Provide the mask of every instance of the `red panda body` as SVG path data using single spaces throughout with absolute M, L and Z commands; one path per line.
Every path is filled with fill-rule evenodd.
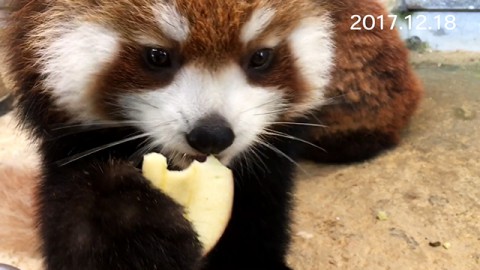
M 376 1 L 340 1 L 339 7 L 331 14 L 334 21 L 335 66 L 330 83 L 326 91 L 326 97 L 331 100 L 331 104 L 324 105 L 318 109 L 312 121 L 326 127 L 313 130 L 310 139 L 326 151 L 316 151 L 306 150 L 305 156 L 321 162 L 351 162 L 360 161 L 374 156 L 383 150 L 397 145 L 400 140 L 400 135 L 414 113 L 423 94 L 422 85 L 410 67 L 408 51 L 400 39 L 396 30 L 391 30 L 393 23 L 388 14 Z M 362 19 L 369 16 L 376 18 L 383 15 L 384 20 L 376 19 L 376 27 L 371 30 L 351 30 L 359 26 L 353 24 L 358 20 L 352 15 L 357 15 Z
M 50 270 L 102 269 L 223 270 L 290 270 L 285 261 L 289 240 L 289 218 L 295 161 L 302 156 L 324 161 L 346 161 L 361 160 L 397 143 L 399 134 L 414 111 L 420 96 L 420 87 L 408 64 L 407 52 L 395 31 L 350 31 L 352 14 L 384 14 L 382 7 L 374 1 L 266 0 L 227 1 L 215 0 L 19 0 L 14 5 L 5 34 L 8 63 L 8 76 L 15 86 L 19 119 L 38 142 L 42 163 L 41 181 L 37 192 L 39 231 L 46 268 Z M 156 150 L 167 156 L 172 168 L 186 167 L 194 159 L 201 160 L 212 154 L 232 169 L 235 179 L 235 199 L 231 221 L 218 245 L 205 257 L 201 258 L 201 246 L 191 225 L 183 216 L 183 209 L 167 196 L 149 185 L 138 170 L 143 155 Z M 309 147 L 313 143 L 326 149 L 326 154 L 315 148 L 304 149 L 305 142 Z M 316 109 L 314 123 L 304 123 Z M 308 128 L 318 123 L 330 128 Z

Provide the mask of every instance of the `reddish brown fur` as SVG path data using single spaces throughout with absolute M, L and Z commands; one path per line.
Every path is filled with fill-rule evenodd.
M 179 12 L 189 21 L 190 27 L 188 40 L 183 44 L 179 44 L 162 33 L 150 9 L 141 7 L 153 6 L 154 0 L 132 0 L 104 1 L 65 0 L 56 2 L 60 8 L 46 12 L 36 13 L 30 21 L 32 25 L 20 25 L 8 29 L 15 36 L 24 31 L 31 32 L 43 31 L 43 25 L 53 22 L 58 25 L 70 20 L 72 16 L 80 17 L 87 21 L 96 22 L 120 32 L 124 41 L 119 55 L 112 64 L 106 67 L 89 91 L 91 98 L 96 104 L 96 114 L 109 118 L 111 100 L 120 92 L 157 89 L 167 85 L 173 79 L 174 73 L 178 68 L 167 74 L 154 74 L 141 65 L 142 48 L 136 43 L 139 35 L 149 36 L 159 41 L 159 46 L 168 48 L 181 60 L 179 65 L 186 65 L 192 62 L 212 71 L 224 67 L 227 63 L 236 62 L 245 68 L 253 52 L 262 48 L 261 41 L 272 34 L 286 38 L 302 18 L 326 12 L 320 3 L 298 0 L 286 2 L 278 0 L 272 1 L 249 0 L 245 1 L 193 1 L 181 0 L 175 1 Z M 266 86 L 276 86 L 287 92 L 287 97 L 292 107 L 308 98 L 308 87 L 292 62 L 293 57 L 287 44 L 283 43 L 277 49 L 276 64 L 272 70 L 262 76 L 248 76 L 250 83 Z M 264 5 L 275 8 L 276 14 L 270 27 L 255 40 L 247 44 L 242 44 L 239 37 L 243 26 L 250 17 L 253 10 Z M 38 67 L 33 64 L 37 48 L 22 42 L 17 45 L 18 51 L 14 54 L 21 54 L 20 58 L 27 59 L 28 63 L 19 63 L 19 68 L 13 72 L 23 78 L 36 73 Z M 29 3 L 15 16 L 28 16 L 32 10 L 43 8 L 42 1 L 24 1 Z M 17 43 L 23 39 L 10 39 Z M 39 39 L 35 43 L 47 43 Z M 41 87 L 34 87 L 41 91 Z
M 400 133 L 407 124 L 417 107 L 423 91 L 421 84 L 411 69 L 408 59 L 409 55 L 396 30 L 389 30 L 391 21 L 385 20 L 386 30 L 380 30 L 378 23 L 376 28 L 372 30 L 352 31 L 351 27 L 354 21 L 351 15 L 372 15 L 376 17 L 383 14 L 386 19 L 388 14 L 378 2 L 369 0 L 365 1 L 345 0 L 337 3 L 332 15 L 334 20 L 336 53 L 335 61 L 336 67 L 333 72 L 332 80 L 327 90 L 326 97 L 331 99 L 332 103 L 320 109 L 316 116 L 321 124 L 328 126 L 328 128 L 317 128 L 313 134 L 314 140 L 323 147 L 330 148 L 325 142 L 330 142 L 336 138 L 344 143 L 341 138 L 351 133 L 360 133 L 370 136 L 369 139 L 373 144 L 376 139 L 388 140 L 393 146 L 399 142 Z
M 242 67 L 246 66 L 252 54 L 257 50 L 263 48 L 262 41 L 273 34 L 286 39 L 302 18 L 325 13 L 322 4 L 299 0 L 285 1 L 280 0 L 272 1 L 261 1 L 257 0 L 247 1 L 197 1 L 181 0 L 177 2 L 180 9 L 192 25 L 190 37 L 184 47 L 182 54 L 188 56 L 190 60 L 198 61 L 207 68 L 214 69 L 221 68 L 225 62 L 236 61 Z M 279 87 L 287 92 L 287 98 L 292 107 L 306 99 L 309 89 L 298 71 L 298 67 L 294 66 L 293 55 L 285 42 L 276 47 L 276 56 L 272 70 L 259 76 L 248 76 L 250 83 L 265 86 Z M 275 8 L 275 16 L 269 27 L 254 40 L 246 44 L 241 44 L 240 37 L 242 28 L 254 10 L 264 6 Z M 228 31 L 218 31 L 227 29 Z
M 422 94 L 422 89 L 419 81 L 413 73 L 408 61 L 409 56 L 408 51 L 399 37 L 397 31 L 381 30 L 377 27 L 372 31 L 354 31 L 350 30 L 352 23 L 351 14 L 357 14 L 363 16 L 371 14 L 375 16 L 382 15 L 388 16 L 383 7 L 374 1 L 353 1 L 345 1 L 344 10 L 337 11 L 334 15 L 336 29 L 335 33 L 336 55 L 336 66 L 327 96 L 332 98 L 343 94 L 348 107 L 354 107 L 354 113 L 349 113 L 342 108 L 338 111 L 334 110 L 330 113 L 336 120 L 331 123 L 341 122 L 343 127 L 337 130 L 357 129 L 360 125 L 368 129 L 379 128 L 386 131 L 396 132 L 407 124 L 408 119 L 415 109 Z M 334 125 L 328 129 L 335 129 Z

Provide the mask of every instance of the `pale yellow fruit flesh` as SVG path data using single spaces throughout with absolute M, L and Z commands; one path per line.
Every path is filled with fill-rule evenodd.
M 215 245 L 222 235 L 230 219 L 233 204 L 234 190 L 234 182 L 232 172 L 222 164 L 213 156 L 208 157 L 206 161 L 202 163 L 195 161 L 186 169 L 182 171 L 169 171 L 167 168 L 167 160 L 163 155 L 156 153 L 151 153 L 144 156 L 143 167 L 143 174 L 153 185 L 161 190 L 185 208 L 186 213 L 186 217 L 192 224 L 203 246 L 204 254 L 208 253 Z

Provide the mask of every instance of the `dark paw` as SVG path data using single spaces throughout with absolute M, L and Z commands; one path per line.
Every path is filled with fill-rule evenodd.
M 48 270 L 104 270 L 144 270 L 148 269 L 177 270 L 195 270 L 201 257 L 201 248 L 191 224 L 183 217 L 183 209 L 170 198 L 152 187 L 136 169 L 125 164 L 113 162 L 86 167 L 84 171 L 70 171 L 70 179 L 79 181 L 54 181 L 61 184 L 45 186 L 41 192 L 41 234 L 43 241 L 43 250 Z M 55 182 L 51 180 L 44 183 Z

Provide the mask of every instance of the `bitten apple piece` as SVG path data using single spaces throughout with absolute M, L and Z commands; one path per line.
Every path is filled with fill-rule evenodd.
M 231 170 L 226 167 L 222 164 L 213 156 L 208 157 L 206 161 L 202 163 L 195 161 L 186 169 L 182 171 L 169 171 L 167 168 L 167 160 L 163 155 L 156 153 L 151 153 L 144 156 L 143 167 L 143 174 L 153 185 L 161 190 L 185 208 L 186 214 L 186 218 L 192 223 L 195 230 L 203 247 L 204 254 L 208 253 L 215 245 L 222 235 L 230 219 L 233 204 L 234 190 L 234 182 Z

